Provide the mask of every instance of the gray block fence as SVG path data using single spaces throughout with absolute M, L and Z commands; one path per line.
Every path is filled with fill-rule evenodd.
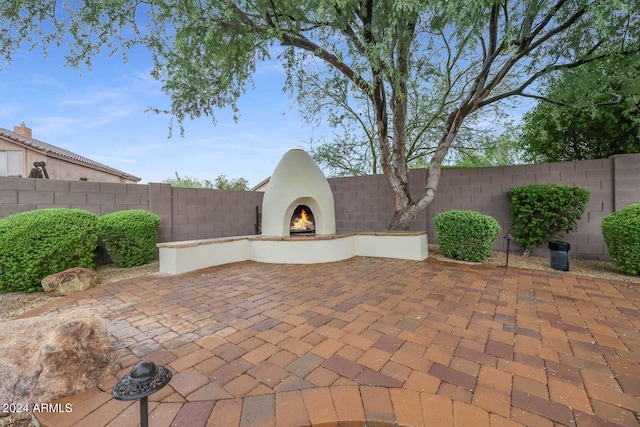
M 496 250 L 506 250 L 506 240 L 502 238 L 510 229 L 509 205 L 506 194 L 511 187 L 531 183 L 553 183 L 586 187 L 592 194 L 575 232 L 568 234 L 565 239 L 571 244 L 571 257 L 610 260 L 599 226 L 603 217 L 630 204 L 640 202 L 640 154 L 613 155 L 608 159 L 496 167 L 443 170 L 437 194 L 430 206 L 413 221 L 411 230 L 427 230 L 429 243 L 437 243 L 433 222 L 434 215 L 453 209 L 472 210 L 496 217 L 504 230 L 494 244 Z M 166 184 L 127 184 L 12 178 L 0 178 L 0 218 L 16 213 L 45 208 L 79 208 L 101 215 L 119 210 L 142 209 L 157 213 L 162 219 L 159 236 L 161 242 L 255 234 L 256 207 L 261 208 L 263 193 L 184 188 L 173 188 Z M 384 174 L 354 177 L 329 178 L 329 183 L 334 193 L 336 212 L 337 233 L 386 230 L 394 210 L 393 196 Z M 412 196 L 416 198 L 424 191 L 427 175 L 426 170 L 417 169 L 409 172 L 409 186 Z M 540 255 L 549 254 L 543 245 L 532 253 Z

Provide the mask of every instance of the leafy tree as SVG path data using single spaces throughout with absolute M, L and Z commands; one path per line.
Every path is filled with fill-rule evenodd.
M 518 164 L 522 154 L 518 147 L 513 133 L 505 132 L 497 136 L 487 135 L 479 141 L 479 144 L 468 150 L 459 150 L 454 163 L 454 167 L 473 168 L 477 167 L 504 166 Z
M 169 184 L 173 187 L 198 188 L 202 188 L 211 189 L 215 188 L 212 182 L 208 180 L 201 181 L 196 178 L 185 176 L 181 176 L 175 171 L 175 178 L 168 178 L 161 181 L 164 183 Z
M 368 99 L 363 93 L 350 90 L 348 83 L 338 75 L 330 79 L 322 80 L 318 72 L 308 68 L 298 74 L 296 98 L 303 119 L 309 123 L 317 125 L 324 122 L 330 125 L 333 130 L 333 137 L 309 141 L 310 153 L 314 160 L 326 170 L 330 176 L 349 176 L 381 173 L 381 155 L 377 139 L 376 122 L 375 113 Z M 413 89 L 408 92 L 405 159 L 410 168 L 427 167 L 428 157 L 434 153 L 439 136 L 446 120 L 448 111 L 460 101 L 459 97 L 447 96 L 444 87 L 437 88 L 439 93 L 434 92 L 425 97 L 425 88 L 420 87 L 419 78 L 411 77 L 408 87 Z M 469 154 L 485 141 L 487 132 L 479 128 L 479 121 L 492 122 L 503 114 L 495 108 L 486 108 L 480 115 L 478 111 L 467 119 L 468 124 L 461 127 L 457 138 L 450 147 L 457 155 Z M 430 101 L 435 99 L 439 101 L 435 103 Z
M 565 71 L 558 80 L 553 82 L 547 95 L 551 102 L 547 100 L 541 101 L 532 111 L 525 115 L 525 124 L 520 143 L 525 159 L 532 162 L 547 162 L 606 158 L 612 155 L 619 154 L 640 152 L 640 56 L 636 55 L 620 60 L 598 61 L 578 69 Z
M 462 137 L 458 137 L 459 142 L 457 146 L 452 160 L 444 167 L 459 168 L 471 168 L 497 166 L 505 166 L 517 164 L 521 162 L 522 152 L 518 146 L 518 142 L 516 138 L 517 131 L 514 126 L 509 124 L 502 133 L 496 134 L 486 130 L 474 136 L 472 141 L 468 142 Z M 428 168 L 429 164 L 423 159 L 418 159 L 410 164 L 410 168 Z
M 224 190 L 247 191 L 248 189 L 248 181 L 244 178 L 230 179 L 223 175 L 219 175 L 215 180 L 215 188 Z
M 487 137 L 480 141 L 480 146 L 471 150 L 465 151 L 460 151 L 456 158 L 452 166 L 462 168 L 471 168 L 497 166 L 505 166 L 517 164 L 520 160 L 520 152 L 516 146 L 516 142 L 507 134 L 503 134 L 496 137 Z
M 413 219 L 433 201 L 439 182 L 441 166 L 461 129 L 470 116 L 511 97 L 541 97 L 535 91 L 553 74 L 605 58 L 639 51 L 640 0 L 480 0 L 465 2 L 450 0 L 318 0 L 310 2 L 295 0 L 221 0 L 209 2 L 186 0 L 140 2 L 136 0 L 71 2 L 62 4 L 53 0 L 6 0 L 1 9 L 0 53 L 7 59 L 24 42 L 69 44 L 68 62 L 73 65 L 91 64 L 91 58 L 103 48 L 125 50 L 139 43 L 147 47 L 155 60 L 152 76 L 163 82 L 163 90 L 170 96 L 172 114 L 181 126 L 185 119 L 205 115 L 213 118 L 216 107 L 230 106 L 236 109 L 236 102 L 251 81 L 257 62 L 268 58 L 275 42 L 286 48 L 279 57 L 288 73 L 288 87 L 295 92 L 306 88 L 305 73 L 314 66 L 323 86 L 334 79 L 347 87 L 349 95 L 365 99 L 375 121 L 375 141 L 379 155 L 378 162 L 394 194 L 395 213 L 389 228 L 406 230 Z M 414 201 L 408 190 L 407 153 L 411 148 L 411 91 L 420 93 L 429 108 L 442 108 L 442 121 L 432 146 L 426 191 Z M 426 132 L 431 128 L 418 121 L 415 133 Z
M 224 175 L 220 175 L 212 182 L 209 180 L 199 180 L 196 178 L 185 176 L 181 176 L 175 171 L 175 178 L 168 178 L 163 180 L 163 182 L 175 187 L 200 188 L 245 191 L 248 189 L 248 182 L 245 178 L 229 179 Z

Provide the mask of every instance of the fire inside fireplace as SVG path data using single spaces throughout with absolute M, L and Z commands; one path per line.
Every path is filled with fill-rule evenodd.
M 314 218 L 310 208 L 305 205 L 299 205 L 294 211 L 291 221 L 290 226 L 290 233 L 292 234 L 315 233 L 315 229 Z

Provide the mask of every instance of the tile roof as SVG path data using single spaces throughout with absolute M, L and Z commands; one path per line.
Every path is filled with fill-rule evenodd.
M 102 171 L 114 175 L 137 182 L 141 180 L 141 178 L 110 167 L 67 150 L 44 142 L 36 139 L 24 137 L 16 133 L 0 127 L 0 136 L 18 144 L 31 149 L 42 153 L 46 155 L 74 162 L 96 170 Z

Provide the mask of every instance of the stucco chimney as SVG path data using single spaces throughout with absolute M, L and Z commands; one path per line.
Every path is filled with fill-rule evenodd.
M 19 126 L 14 126 L 14 133 L 26 138 L 32 138 L 32 129 L 28 128 L 23 124 Z

